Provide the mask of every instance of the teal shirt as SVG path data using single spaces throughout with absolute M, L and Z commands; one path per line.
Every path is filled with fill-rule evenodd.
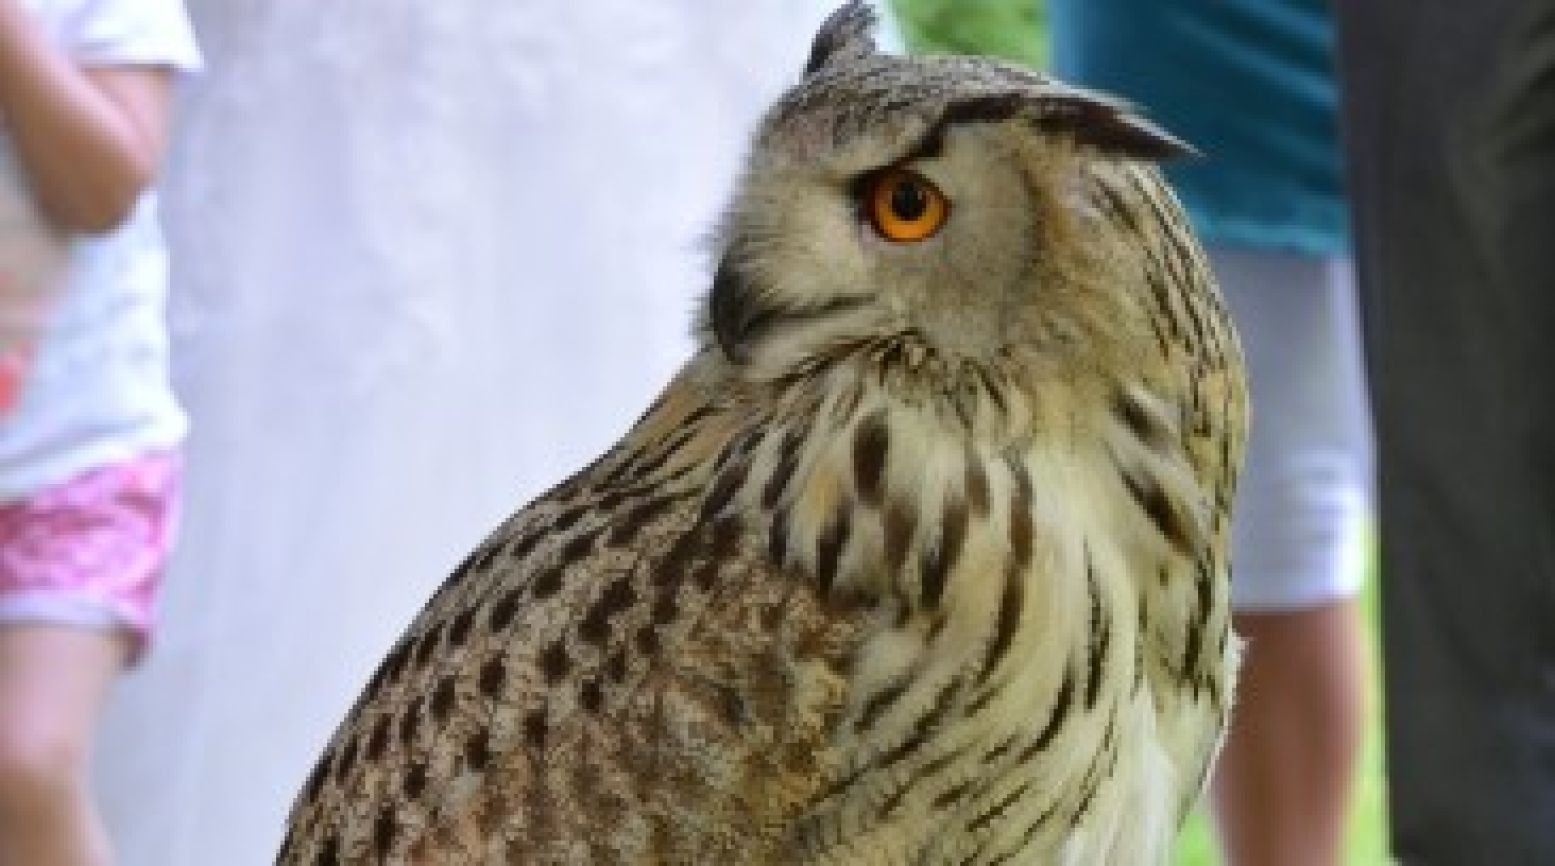
M 1052 0 L 1050 7 L 1054 72 L 1062 79 L 1122 95 L 1204 154 L 1167 165 L 1168 175 L 1206 243 L 1334 255 L 1349 253 L 1349 230 L 1340 151 L 1332 20 L 1324 0 Z

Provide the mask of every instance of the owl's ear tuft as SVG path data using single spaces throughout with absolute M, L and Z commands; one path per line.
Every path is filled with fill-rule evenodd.
M 1106 154 L 1155 161 L 1199 155 L 1193 147 L 1144 117 L 1126 101 L 1108 95 L 1076 88 L 1065 87 L 1063 92 L 1041 100 L 1041 109 L 1033 118 L 1034 124 L 1043 130 L 1071 135 L 1078 142 Z
M 876 14 L 864 0 L 850 0 L 846 4 L 829 15 L 817 32 L 804 71 L 804 76 L 808 77 L 828 66 L 873 55 L 876 51 L 874 32 L 877 22 Z
M 1079 143 L 1105 154 L 1155 161 L 1198 154 L 1192 147 L 1145 118 L 1122 99 L 1049 80 L 1042 83 L 1037 90 L 979 94 L 953 101 L 945 107 L 938 126 L 1020 119 L 1045 132 L 1070 136 Z

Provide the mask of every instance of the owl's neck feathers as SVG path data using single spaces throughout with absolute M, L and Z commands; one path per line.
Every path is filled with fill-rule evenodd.
M 633 431 L 626 449 L 652 455 L 655 441 L 683 443 L 687 458 L 662 461 L 661 472 L 704 494 L 706 520 L 724 513 L 760 516 L 767 556 L 810 582 L 824 595 L 886 603 L 893 616 L 943 625 L 966 604 L 985 630 L 1010 575 L 1026 571 L 1040 546 L 1064 564 L 1063 573 L 1082 576 L 1087 556 L 1113 564 L 1130 587 L 1161 570 L 1151 563 L 1199 556 L 1212 540 L 1190 475 L 1159 453 L 1160 443 L 1176 435 L 1165 413 L 1137 388 L 1093 413 L 1055 397 L 1045 403 L 995 369 L 953 362 L 912 339 L 853 344 L 775 381 L 754 383 L 733 373 L 714 347 L 699 353 Z M 1086 595 L 1085 580 L 1076 577 L 1068 584 L 1030 588 L 1046 607 L 1067 605 Z M 986 631 L 971 644 L 996 643 Z

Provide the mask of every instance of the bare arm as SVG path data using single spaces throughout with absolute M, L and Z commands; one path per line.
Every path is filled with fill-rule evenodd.
M 120 67 L 80 68 L 50 45 L 18 0 L 0 0 L 0 111 L 20 162 L 45 213 L 65 230 L 95 233 L 110 230 L 127 217 L 141 193 L 152 184 L 164 144 L 171 85 L 169 71 L 158 67 Z

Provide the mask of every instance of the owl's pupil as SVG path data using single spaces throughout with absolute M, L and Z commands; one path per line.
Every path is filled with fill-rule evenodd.
M 905 221 L 916 221 L 926 213 L 929 205 L 928 198 L 923 188 L 918 184 L 910 180 L 904 180 L 896 184 L 892 192 L 890 203 L 892 212 L 899 218 Z

